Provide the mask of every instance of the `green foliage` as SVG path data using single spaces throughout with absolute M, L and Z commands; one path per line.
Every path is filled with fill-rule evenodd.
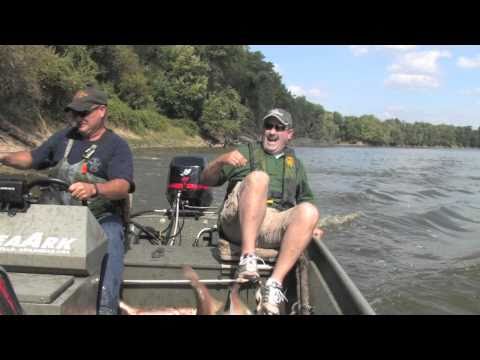
M 154 97 L 158 107 L 162 111 L 168 116 L 174 118 L 186 118 L 196 120 L 200 118 L 204 101 L 207 95 L 208 75 L 207 77 L 208 66 L 195 52 L 194 46 L 173 46 L 170 55 L 173 59 L 163 71 L 159 71 L 154 80 L 153 86 L 154 90 Z
M 110 95 L 108 110 L 109 111 L 108 116 L 109 122 L 114 124 L 120 126 L 134 130 L 138 128 L 136 121 L 134 121 L 134 111 L 126 103 L 122 101 L 115 94 L 114 96 Z
M 78 79 L 78 83 L 92 83 L 96 82 L 96 78 L 99 73 L 99 68 L 97 64 L 90 56 L 87 46 L 69 45 L 64 48 L 63 52 L 63 56 L 68 59 L 75 73 L 75 75 Z
M 116 88 L 118 92 L 119 97 L 130 105 L 133 109 L 140 109 L 143 107 L 153 107 L 153 97 L 150 93 L 150 89 L 146 78 L 143 74 L 139 73 L 132 73 L 130 74 L 126 74 L 122 76 L 122 81 L 118 84 Z
M 136 128 L 142 132 L 145 132 L 149 130 L 158 131 L 164 131 L 169 125 L 168 119 L 163 116 L 152 110 L 135 110 L 133 116 L 134 114 L 133 120 L 138 124 Z
M 185 134 L 192 137 L 200 134 L 200 128 L 198 124 L 192 120 L 186 119 L 177 119 L 173 121 L 173 125 L 182 129 Z
M 38 67 L 35 53 L 44 48 L 22 46 L 4 45 L 0 47 L 0 81 L 2 85 L 0 88 L 0 95 L 2 108 L 8 106 L 10 102 L 18 102 L 23 96 L 25 104 L 33 104 L 40 101 L 42 96 L 38 76 Z
M 109 121 L 115 125 L 127 128 L 137 132 L 144 133 L 149 130 L 158 131 L 164 131 L 171 125 L 168 119 L 154 110 L 150 109 L 135 110 L 131 108 L 117 96 L 113 96 L 109 101 Z
M 371 115 L 343 117 L 340 113 L 327 111 L 321 105 L 310 102 L 304 97 L 295 97 L 286 88 L 271 62 L 267 62 L 261 52 L 251 52 L 247 45 L 62 45 L 42 46 L 16 45 L 0 45 L 0 117 L 34 129 L 40 118 L 52 121 L 63 121 L 65 106 L 77 90 L 89 83 L 95 83 L 110 95 L 109 116 L 111 123 L 141 133 L 152 131 L 173 136 L 195 136 L 200 134 L 215 142 L 232 142 L 241 134 L 253 135 L 261 131 L 263 117 L 268 110 L 278 107 L 287 109 L 293 114 L 296 136 L 313 138 L 317 143 L 358 142 L 381 146 L 415 146 L 480 147 L 480 131 L 471 127 L 457 127 L 446 125 L 434 125 L 421 122 L 407 123 L 397 119 L 380 120 Z
M 235 90 L 230 88 L 218 93 L 211 94 L 205 103 L 203 113 L 200 124 L 207 136 L 218 142 L 230 142 L 237 138 L 240 133 L 242 124 L 249 121 L 251 115 L 248 109 L 240 103 L 240 97 Z
M 93 79 L 95 75 L 95 67 L 85 58 L 85 62 L 81 61 L 80 55 L 81 49 L 76 54 L 67 50 L 64 55 L 59 56 L 52 47 L 42 46 L 5 46 L 0 46 L 0 79 L 2 86 L 0 90 L 1 108 L 6 113 L 24 120 L 27 123 L 34 123 L 36 118 L 26 117 L 25 113 L 42 114 L 54 120 L 63 120 L 63 109 L 67 101 L 79 87 L 84 86 L 86 82 Z
M 121 45 L 112 45 L 104 46 L 97 45 L 89 47 L 91 57 L 96 61 L 99 66 L 100 71 L 98 77 L 99 81 L 112 83 L 120 99 L 128 103 L 132 108 L 136 109 L 153 106 L 153 100 L 152 91 L 145 75 L 145 70 L 138 55 L 131 46 Z

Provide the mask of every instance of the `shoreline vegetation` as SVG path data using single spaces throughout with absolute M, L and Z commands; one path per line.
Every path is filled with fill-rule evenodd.
M 36 147 L 51 134 L 65 126 L 64 107 L 78 90 L 92 83 L 109 95 L 109 111 L 107 125 L 128 141 L 132 148 L 151 147 L 167 148 L 178 147 L 202 147 L 221 148 L 254 138 L 261 132 L 263 115 L 273 108 L 286 108 L 293 116 L 296 136 L 293 146 L 348 146 L 353 147 L 376 146 L 424 148 L 445 147 L 449 148 L 480 147 L 480 130 L 470 126 L 434 125 L 422 122 L 407 123 L 395 118 L 382 121 L 372 115 L 345 116 L 335 111 L 328 111 L 322 105 L 310 102 L 303 96 L 295 96 L 288 90 L 273 63 L 266 61 L 262 52 L 252 52 L 248 46 L 240 45 L 0 45 L 0 151 L 15 151 Z
M 237 143 L 227 144 L 213 144 L 207 140 L 202 138 L 198 135 L 192 136 L 188 136 L 178 129 L 174 129 L 166 132 L 161 131 L 151 132 L 144 134 L 139 134 L 124 128 L 108 126 L 117 134 L 127 141 L 132 150 L 146 148 L 170 149 L 175 148 L 218 148 L 220 149 L 233 147 Z M 29 138 L 32 144 L 26 144 L 18 139 L 18 136 L 12 136 L 5 133 L 0 129 L 0 152 L 27 151 L 32 150 L 61 128 L 50 129 L 46 126 L 40 131 L 33 132 L 21 131 L 16 134 L 23 134 Z M 344 142 L 335 143 L 316 140 L 315 139 L 300 137 L 302 138 L 294 138 L 291 145 L 294 147 L 340 147 L 363 148 L 398 148 L 431 149 L 466 148 L 459 146 L 405 146 L 373 145 L 359 141 L 354 143 Z M 241 141 L 253 141 L 254 137 L 241 136 Z
M 199 136 L 189 137 L 181 132 L 176 133 L 177 137 L 169 137 L 163 132 L 152 132 L 148 134 L 137 134 L 127 129 L 121 128 L 109 127 L 128 142 L 132 150 L 146 148 L 156 148 L 160 149 L 183 148 L 201 149 L 214 148 L 229 148 L 235 144 L 217 144 L 213 145 Z M 353 143 L 327 143 L 308 138 L 295 138 L 292 143 L 292 147 L 328 147 L 375 148 L 384 147 L 393 148 L 436 149 L 459 148 L 461 147 L 428 146 L 375 146 L 361 142 Z M 0 129 L 0 151 L 20 151 L 24 150 L 29 151 L 39 145 L 56 131 L 45 128 L 40 131 L 28 134 L 36 140 L 34 145 L 26 145 L 20 141 L 9 135 L 3 134 Z M 19 170 L 0 165 L 0 174 L 20 176 L 27 178 L 46 175 L 46 171 L 26 170 Z

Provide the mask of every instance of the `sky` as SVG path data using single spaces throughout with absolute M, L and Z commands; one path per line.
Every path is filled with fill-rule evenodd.
M 321 104 L 327 111 L 337 111 L 345 116 L 375 115 L 379 119 L 397 118 L 407 122 L 427 122 L 433 124 L 446 124 L 458 126 L 471 126 L 476 130 L 480 125 L 480 45 L 438 45 L 434 46 L 418 45 L 251 45 L 249 50 L 262 52 L 266 61 L 272 62 L 276 71 L 281 75 L 284 84 L 294 96 L 304 96 L 311 102 Z

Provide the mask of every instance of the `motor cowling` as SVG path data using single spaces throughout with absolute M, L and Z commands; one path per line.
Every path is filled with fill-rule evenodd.
M 207 165 L 206 159 L 202 157 L 188 156 L 179 156 L 173 158 L 170 164 L 166 196 L 172 207 L 179 191 L 181 192 L 181 200 L 190 206 L 201 207 L 209 207 L 212 201 L 212 193 L 209 187 L 200 183 L 200 177 L 203 170 Z
M 11 214 L 18 212 L 25 212 L 27 209 L 29 204 L 26 200 L 27 192 L 27 185 L 25 180 L 18 178 L 9 178 L 0 176 L 0 212 L 8 212 Z

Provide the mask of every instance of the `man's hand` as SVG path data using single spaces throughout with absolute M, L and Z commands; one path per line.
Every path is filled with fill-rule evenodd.
M 230 165 L 235 167 L 239 167 L 244 166 L 246 165 L 248 161 L 237 149 L 233 151 L 225 154 L 220 158 L 223 165 Z
M 321 240 L 324 234 L 324 231 L 318 227 L 314 229 L 313 234 L 313 238 L 317 240 Z
M 81 182 L 78 182 L 71 185 L 68 190 L 72 195 L 72 197 L 78 200 L 84 201 L 89 199 L 97 194 L 96 188 L 94 184 Z
M 201 175 L 201 182 L 206 185 L 213 186 L 217 186 L 219 180 L 220 172 L 223 166 L 226 165 L 237 167 L 245 166 L 248 161 L 237 149 L 233 151 L 220 156 L 210 163 L 203 171 Z
M 18 152 L 0 152 L 0 165 L 3 165 L 22 170 L 26 170 L 32 167 L 33 160 L 30 151 L 20 151 Z

